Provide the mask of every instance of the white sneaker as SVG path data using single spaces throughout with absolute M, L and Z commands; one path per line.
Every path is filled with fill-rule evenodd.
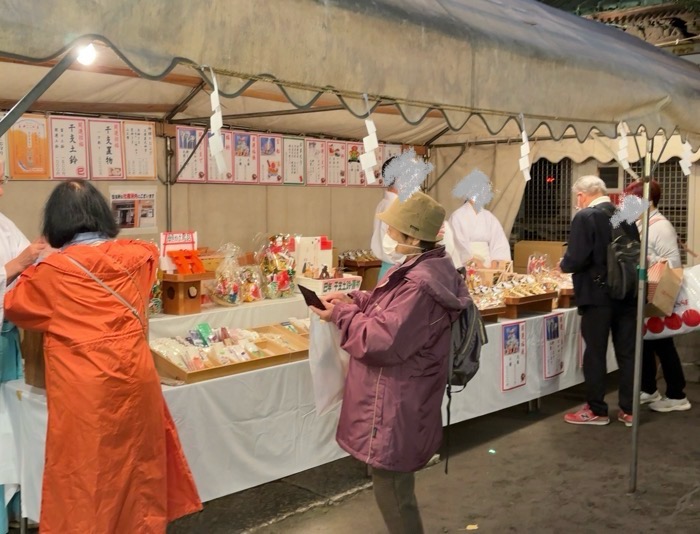
M 691 404 L 687 398 L 681 399 L 670 399 L 664 396 L 661 400 L 654 402 L 649 405 L 649 408 L 654 411 L 661 412 L 684 411 L 691 409 Z
M 662 397 L 658 390 L 653 393 L 654 394 L 649 394 L 641 391 L 640 400 L 640 404 L 645 405 L 643 404 L 648 404 L 660 401 L 662 400 Z

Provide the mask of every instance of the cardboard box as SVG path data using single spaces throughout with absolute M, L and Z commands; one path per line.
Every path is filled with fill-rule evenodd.
M 565 242 L 553 241 L 520 241 L 515 244 L 514 251 L 514 271 L 520 274 L 527 274 L 527 267 L 529 257 L 534 254 L 548 254 L 552 265 L 556 265 L 566 251 L 567 245 Z
M 645 317 L 665 317 L 672 314 L 683 280 L 683 268 L 678 268 L 674 269 L 667 267 L 661 274 L 654 290 L 649 292 L 649 300 L 645 308 Z

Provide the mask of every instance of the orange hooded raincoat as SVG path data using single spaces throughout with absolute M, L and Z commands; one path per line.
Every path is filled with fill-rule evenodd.
M 154 278 L 158 253 L 154 246 L 144 242 L 117 240 L 97 243 L 72 245 L 26 270 L 5 299 L 5 316 L 21 328 L 44 332 L 48 418 L 40 527 L 42 534 L 164 533 L 168 522 L 202 508 L 193 479 L 180 445 L 176 429 L 164 400 L 146 337 L 141 324 L 122 302 L 67 258 L 74 258 L 134 307 L 145 321 L 147 301 Z

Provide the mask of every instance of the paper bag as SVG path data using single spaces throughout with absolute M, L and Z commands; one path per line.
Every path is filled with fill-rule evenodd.
M 309 359 L 317 414 L 321 416 L 333 410 L 342 401 L 350 355 L 340 347 L 340 334 L 336 326 L 332 323 L 321 321 L 317 315 L 311 313 Z
M 645 310 L 645 317 L 665 317 L 672 314 L 680 291 L 683 279 L 683 268 L 673 269 L 664 262 L 655 264 L 650 271 L 650 275 L 648 297 L 648 301 Z
M 43 333 L 32 331 L 24 331 L 20 345 L 22 356 L 25 362 L 24 373 L 25 383 L 31 386 L 45 389 L 45 364 L 43 350 Z

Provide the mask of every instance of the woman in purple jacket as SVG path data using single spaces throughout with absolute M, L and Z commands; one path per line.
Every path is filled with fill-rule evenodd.
M 336 438 L 340 446 L 354 457 L 372 466 L 375 498 L 390 533 L 422 533 L 423 529 L 414 491 L 414 472 L 425 466 L 441 445 L 442 433 L 441 407 L 447 379 L 452 323 L 469 302 L 468 291 L 442 246 L 437 246 L 438 234 L 445 218 L 445 208 L 424 193 L 417 193 L 404 202 L 397 200 L 378 217 L 389 226 L 387 234 L 395 243 L 396 252 L 404 257 L 387 274 L 380 285 L 372 292 L 354 292 L 347 296 L 337 293 L 324 297 L 325 310 L 311 309 L 323 319 L 334 322 L 341 332 L 341 344 L 351 357 Z

